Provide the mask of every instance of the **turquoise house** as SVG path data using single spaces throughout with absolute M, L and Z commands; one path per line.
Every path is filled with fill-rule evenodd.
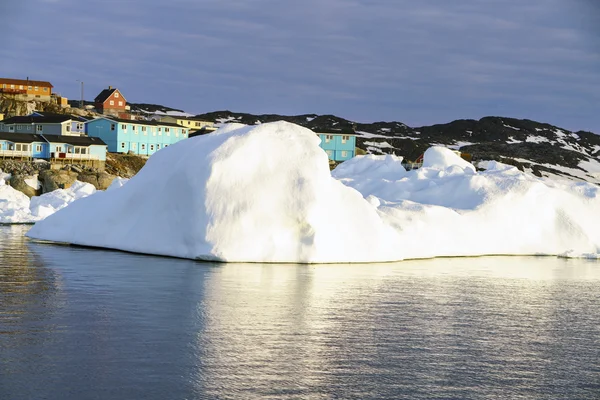
M 321 140 L 320 147 L 324 149 L 330 160 L 341 162 L 352 158 L 355 156 L 356 136 L 353 132 L 332 131 L 330 132 L 317 132 L 317 134 Z
M 51 161 L 85 162 L 106 161 L 106 145 L 101 139 L 81 136 L 55 135 L 45 135 L 9 132 L 0 132 L 0 158 L 43 159 Z
M 26 159 L 33 158 L 37 158 L 44 159 L 48 151 L 48 144 L 42 135 L 34 134 L 7 132 L 0 132 L 0 157 L 5 158 L 22 158 Z
M 42 135 L 48 144 L 46 153 L 44 158 L 49 159 L 62 159 L 70 161 L 75 161 L 79 160 L 86 161 L 106 161 L 107 146 L 100 138 L 80 136 L 52 135 Z
M 86 132 L 89 137 L 97 137 L 107 144 L 109 152 L 118 153 L 131 153 L 139 155 L 148 156 L 163 148 L 187 138 L 189 133 L 187 128 L 172 123 L 164 122 L 131 120 L 112 117 L 100 117 L 93 120 L 86 122 Z

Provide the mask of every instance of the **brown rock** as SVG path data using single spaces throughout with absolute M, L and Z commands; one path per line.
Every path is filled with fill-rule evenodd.
M 70 187 L 77 179 L 77 173 L 69 171 L 59 170 L 44 170 L 46 171 L 41 171 L 38 178 L 42 184 L 43 193 L 51 192 L 57 189 L 65 189 Z
M 37 195 L 41 194 L 41 190 L 37 190 L 28 185 L 25 181 L 26 177 L 23 175 L 12 175 L 10 181 L 10 186 L 17 190 L 22 192 L 30 198 Z

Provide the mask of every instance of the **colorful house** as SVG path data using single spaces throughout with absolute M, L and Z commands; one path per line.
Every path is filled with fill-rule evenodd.
M 187 128 L 191 131 L 195 131 L 202 130 L 210 132 L 216 130 L 214 122 L 205 120 L 199 118 L 193 117 L 170 116 L 167 116 L 160 118 L 160 122 L 164 122 L 177 124 Z
M 34 113 L 28 116 L 19 116 L 6 119 L 0 122 L 0 131 L 19 133 L 28 133 L 81 136 L 85 134 L 85 118 L 63 114 L 39 113 Z
M 320 147 L 325 150 L 330 160 L 335 161 L 344 161 L 353 158 L 355 155 L 356 139 L 354 132 L 332 131 L 323 132 L 321 131 L 317 133 L 321 140 Z
M 0 158 L 9 158 L 32 159 L 34 158 L 45 159 L 48 149 L 48 143 L 41 135 L 35 134 L 3 132 L 0 131 Z
M 0 93 L 4 94 L 13 95 L 20 100 L 31 100 L 50 101 L 51 99 L 53 85 L 50 82 L 25 79 L 0 78 Z
M 86 131 L 89 137 L 97 137 L 103 140 L 108 146 L 108 151 L 115 153 L 130 153 L 139 155 L 148 156 L 163 148 L 187 138 L 188 136 L 188 129 L 176 124 L 163 122 L 131 120 L 112 117 L 100 117 L 86 123 Z
M 44 158 L 52 160 L 64 160 L 72 162 L 81 161 L 106 161 L 107 145 L 100 138 L 94 137 L 77 136 L 51 135 L 46 134 L 42 136 L 48 144 L 48 150 Z
M 97 112 L 101 114 L 107 115 L 118 116 L 122 114 L 126 113 L 127 107 L 127 101 L 118 89 L 111 86 L 109 86 L 108 89 L 104 89 L 98 94 L 94 100 L 94 106 Z

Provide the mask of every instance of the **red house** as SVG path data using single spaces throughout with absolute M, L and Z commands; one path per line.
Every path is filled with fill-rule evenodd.
M 108 89 L 104 89 L 94 100 L 94 105 L 97 112 L 103 114 L 108 115 L 117 116 L 121 114 L 126 113 L 126 100 L 123 96 L 118 89 L 109 86 Z

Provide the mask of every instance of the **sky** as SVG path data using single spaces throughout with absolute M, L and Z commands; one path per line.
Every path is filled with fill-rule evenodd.
M 55 91 L 71 99 L 79 99 L 82 80 L 85 100 L 92 100 L 104 87 L 118 87 L 129 102 L 160 104 L 195 114 L 221 110 L 262 114 L 332 114 L 358 122 L 401 121 L 413 127 L 491 115 L 538 120 L 572 130 L 589 130 L 600 134 L 600 2 L 591 0 L 193 0 L 24 0 L 0 3 L 0 13 L 3 17 L 3 54 L 0 58 L 0 77 L 51 81 Z

